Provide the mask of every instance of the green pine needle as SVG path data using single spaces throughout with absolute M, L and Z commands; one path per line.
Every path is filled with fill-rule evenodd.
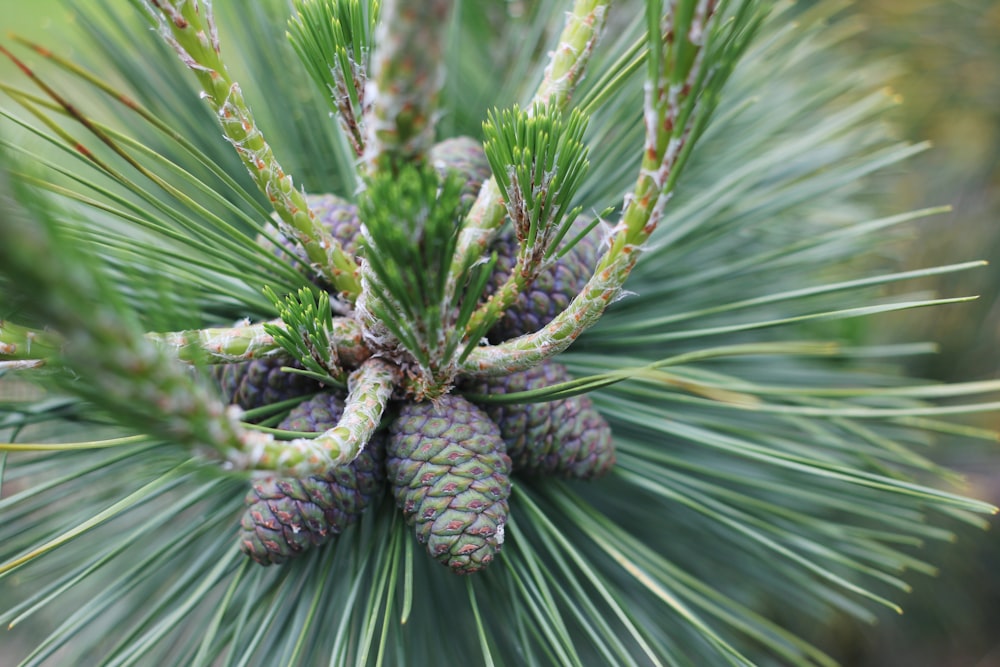
M 484 325 L 467 333 L 467 325 L 487 281 L 492 263 L 467 267 L 460 273 L 462 289 L 454 290 L 448 278 L 453 269 L 454 253 L 461 228 L 459 215 L 461 179 L 453 175 L 442 180 L 431 167 L 405 166 L 396 173 L 375 174 L 369 181 L 359 203 L 359 213 L 367 231 L 364 241 L 365 261 L 371 272 L 371 280 L 367 284 L 369 298 L 364 305 L 421 365 L 433 373 L 446 370 L 456 357 L 478 343 L 485 331 Z
M 345 386 L 346 374 L 335 355 L 336 340 L 331 328 L 332 314 L 329 293 L 317 291 L 313 288 L 300 288 L 297 293 L 282 298 L 267 286 L 264 292 L 276 309 L 284 325 L 265 323 L 263 328 L 286 352 L 299 361 L 315 380 L 337 386 Z
M 334 112 L 338 114 L 342 126 L 357 155 L 363 154 L 365 138 L 361 122 L 365 109 L 365 86 L 368 76 L 369 57 L 372 47 L 372 39 L 379 14 L 380 2 L 376 0 L 297 0 L 294 5 L 296 13 L 288 22 L 288 38 L 313 80 L 325 94 Z
M 505 203 L 520 244 L 518 255 L 519 264 L 528 275 L 536 275 L 543 260 L 551 256 L 581 209 L 570 206 L 589 169 L 588 150 L 583 140 L 587 127 L 587 117 L 574 108 L 565 119 L 554 102 L 546 106 L 537 105 L 528 112 L 517 107 L 502 111 L 494 109 L 483 126 L 485 152 L 494 175 L 505 197 Z

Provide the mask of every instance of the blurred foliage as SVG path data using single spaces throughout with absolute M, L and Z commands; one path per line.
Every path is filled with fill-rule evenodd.
M 55 34 L 63 34 L 66 30 L 66 25 L 70 15 L 62 10 L 59 0 L 35 0 L 30 3 L 17 3 L 10 0 L 3 0 L 0 4 L 0 35 L 13 33 L 39 39 L 45 37 L 47 42 Z M 13 74 L 15 66 L 5 58 L 0 60 L 0 79 L 9 80 Z
M 923 222 L 920 235 L 904 248 L 907 266 L 919 266 L 946 257 L 991 260 L 991 268 L 942 279 L 938 287 L 942 293 L 980 294 L 978 304 L 942 310 L 932 315 L 899 319 L 928 339 L 942 342 L 942 353 L 921 360 L 917 372 L 944 380 L 995 377 L 1000 370 L 1000 355 L 995 354 L 1000 324 L 1000 68 L 1000 4 L 994 0 L 965 0 L 945 3 L 928 0 L 868 0 L 854 10 L 866 21 L 867 29 L 855 43 L 873 54 L 893 56 L 899 66 L 893 84 L 903 101 L 895 120 L 906 138 L 932 141 L 933 149 L 906 164 L 905 171 L 896 175 L 891 184 L 899 208 L 921 207 L 930 204 L 952 204 L 953 213 Z
M 910 240 L 891 249 L 908 269 L 944 261 L 985 259 L 991 262 L 985 269 L 937 278 L 932 288 L 942 295 L 979 294 L 979 301 L 930 311 L 896 315 L 879 321 L 883 328 L 872 335 L 889 340 L 905 329 L 913 339 L 939 341 L 940 353 L 912 359 L 913 373 L 942 380 L 996 378 L 1000 372 L 1000 130 L 1000 3 L 995 0 L 866 0 L 847 11 L 849 17 L 863 21 L 864 29 L 848 47 L 891 59 L 897 68 L 891 78 L 894 91 L 902 98 L 894 119 L 901 136 L 913 141 L 931 140 L 932 149 L 906 162 L 884 182 L 888 197 L 899 210 L 945 204 L 953 206 L 951 213 L 926 219 L 913 228 Z M 947 576 L 917 579 L 902 619 L 886 613 L 879 625 L 859 635 L 856 626 L 827 628 L 828 641 L 838 644 L 841 662 L 860 667 L 1000 667 L 1000 644 L 996 632 L 1000 607 L 1000 523 L 995 518 L 991 532 L 968 531 L 946 549 L 935 548 L 933 560 Z M 972 495 L 996 502 L 1000 497 L 1000 449 L 988 444 L 981 448 L 940 448 L 936 457 L 966 474 Z M 997 415 L 983 415 L 984 426 L 997 427 Z

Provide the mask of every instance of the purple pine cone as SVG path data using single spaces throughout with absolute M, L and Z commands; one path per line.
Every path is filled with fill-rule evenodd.
M 480 406 L 499 427 L 515 472 L 531 475 L 551 475 L 588 480 L 603 475 L 614 465 L 615 457 L 610 427 L 585 394 L 547 402 L 524 404 L 486 405 Z M 506 376 L 485 379 L 463 387 L 467 391 L 482 394 L 511 393 L 539 389 L 570 380 L 569 372 L 560 364 L 546 362 L 534 368 Z
M 491 168 L 479 141 L 467 136 L 462 136 L 444 140 L 433 146 L 429 153 L 429 162 L 442 176 L 451 171 L 463 178 L 464 183 L 461 193 L 462 210 L 467 211 L 476 199 L 483 182 L 492 176 Z
M 239 540 L 241 550 L 262 565 L 280 564 L 311 547 L 324 544 L 343 531 L 346 526 L 355 521 L 369 504 L 384 489 L 384 438 L 380 435 L 371 441 L 350 464 L 335 468 L 325 475 L 305 478 L 269 478 L 255 481 L 245 500 L 247 507 L 242 518 Z M 344 409 L 343 399 L 331 393 L 322 393 L 303 403 L 291 412 L 279 427 L 285 430 L 322 432 L 336 425 Z
M 240 363 L 215 365 L 211 369 L 212 375 L 218 382 L 224 398 L 228 403 L 237 405 L 245 410 L 250 410 L 318 391 L 323 387 L 320 383 L 300 374 L 281 371 L 282 367 L 302 368 L 301 364 L 288 356 L 277 355 Z

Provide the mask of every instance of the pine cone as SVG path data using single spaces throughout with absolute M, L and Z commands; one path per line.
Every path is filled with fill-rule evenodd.
M 474 573 L 488 565 L 502 546 L 508 510 L 510 460 L 504 451 L 497 426 L 480 410 L 460 396 L 448 394 L 434 402 L 406 403 L 390 427 L 387 448 L 387 476 L 393 493 L 408 522 L 415 527 L 418 541 L 426 546 L 430 554 L 458 574 Z
M 556 262 L 541 272 L 534 281 L 506 311 L 502 317 L 488 332 L 488 338 L 494 344 L 528 333 L 538 331 L 562 312 L 583 288 L 592 275 L 598 255 L 598 244 L 592 234 L 584 237 Z M 509 231 L 495 239 L 490 250 L 497 252 L 498 260 L 486 290 L 487 294 L 495 292 L 505 283 L 514 267 L 518 248 L 518 242 L 513 232 Z M 567 235 L 571 239 L 580 229 L 575 222 L 574 227 Z
M 265 565 L 282 563 L 312 546 L 322 545 L 343 531 L 346 526 L 355 520 L 384 487 L 384 436 L 376 435 L 350 464 L 335 468 L 325 475 L 299 479 L 291 478 L 269 478 L 255 481 L 245 500 L 247 507 L 241 520 L 240 549 L 258 563 Z M 281 424 L 280 429 L 321 433 L 336 425 L 344 409 L 343 399 L 331 393 L 322 393 L 296 407 Z
M 287 356 L 277 355 L 245 362 L 212 366 L 211 373 L 218 383 L 225 399 L 228 403 L 237 405 L 245 410 L 250 410 L 318 391 L 323 387 L 320 383 L 303 375 L 282 371 L 283 366 L 302 368 L 299 362 Z
M 498 426 L 515 471 L 531 475 L 554 475 L 588 480 L 603 475 L 613 466 L 615 459 L 610 427 L 586 395 L 540 403 L 499 405 L 495 404 L 480 406 Z M 567 370 L 560 364 L 545 362 L 541 366 L 507 376 L 494 377 L 463 387 L 471 392 L 483 394 L 510 393 L 539 389 L 572 379 Z
M 442 141 L 432 147 L 429 153 L 429 163 L 443 176 L 448 172 L 455 172 L 464 179 L 464 185 L 461 191 L 462 212 L 468 211 L 477 197 L 483 182 L 492 176 L 491 168 L 479 141 L 467 136 L 460 136 Z
M 306 201 L 309 207 L 316 215 L 318 220 L 341 245 L 346 253 L 353 256 L 357 254 L 360 246 L 361 223 L 358 214 L 357 206 L 333 194 L 320 194 L 318 195 L 306 195 Z M 296 242 L 283 236 L 274 225 L 268 224 L 267 229 L 272 236 L 280 241 L 281 249 L 276 248 L 273 243 L 263 236 L 257 237 L 258 244 L 280 256 L 284 253 L 293 255 L 308 265 L 309 261 L 303 248 Z M 313 280 L 314 285 L 335 294 L 336 290 L 318 275 Z

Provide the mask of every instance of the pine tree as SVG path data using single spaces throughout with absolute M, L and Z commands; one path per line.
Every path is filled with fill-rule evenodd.
M 895 101 L 881 89 L 879 68 L 841 53 L 836 1 L 804 8 L 763 0 L 452 2 L 445 0 L 272 0 L 250 3 L 197 0 L 129 0 L 130 12 L 101 0 L 73 10 L 94 62 L 84 65 L 17 37 L 0 48 L 20 69 L 24 81 L 6 83 L 0 153 L 0 382 L 32 383 L 35 399 L 0 403 L 0 622 L 33 635 L 23 664 L 279 664 L 830 665 L 832 660 L 797 633 L 840 614 L 867 620 L 877 604 L 896 609 L 907 571 L 930 571 L 911 548 L 950 536 L 945 521 L 980 523 L 995 508 L 947 490 L 957 480 L 917 450 L 936 438 L 995 438 L 961 422 L 961 415 L 998 408 L 987 399 L 1000 383 L 926 384 L 901 376 L 896 363 L 923 345 L 864 346 L 863 324 L 878 314 L 961 302 L 964 298 L 885 297 L 882 286 L 978 267 L 980 261 L 901 272 L 879 250 L 897 227 L 937 211 L 883 215 L 866 177 L 922 149 L 895 142 L 881 120 Z M 535 430 L 577 440 L 575 424 L 542 430 L 538 415 L 582 415 L 601 432 L 599 473 L 567 477 L 562 467 L 512 468 L 502 432 L 520 416 Z M 336 527 L 315 501 L 324 481 L 361 489 L 359 460 L 367 475 L 390 482 Z M 288 414 L 311 395 L 343 397 L 321 433 L 299 431 Z M 243 529 L 282 525 L 267 537 L 288 561 L 263 567 L 240 550 Z M 268 400 L 230 404 L 234 376 L 244 394 Z M 244 387 L 250 362 L 267 385 Z

